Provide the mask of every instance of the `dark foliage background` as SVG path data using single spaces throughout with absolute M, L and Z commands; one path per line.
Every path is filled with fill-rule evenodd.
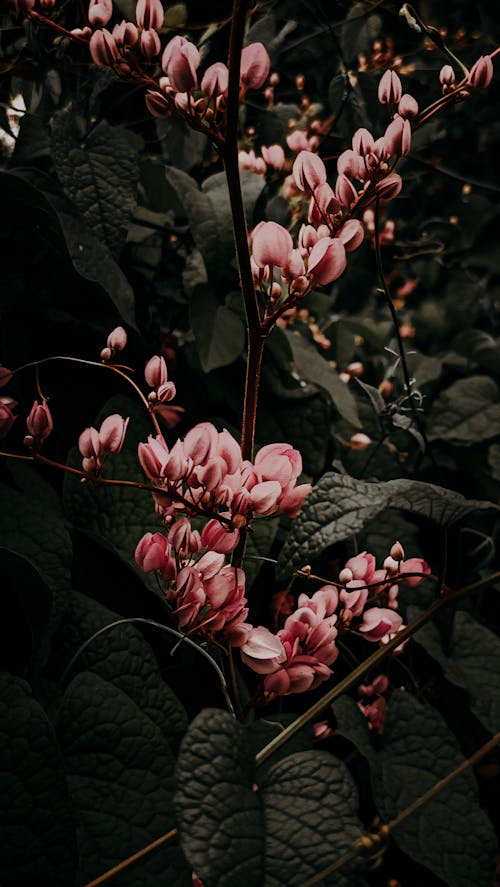
M 285 439 L 302 452 L 305 478 L 324 483 L 325 501 L 339 503 L 340 518 L 375 490 L 376 509 L 339 528 L 336 514 L 322 544 L 307 552 L 299 524 L 264 522 L 250 538 L 249 553 L 277 558 L 279 567 L 247 561 L 254 624 L 270 623 L 270 598 L 287 584 L 290 561 L 311 562 L 319 575 L 335 575 L 349 556 L 366 548 L 383 558 L 395 538 L 440 573 L 446 551 L 446 582 L 461 587 L 493 573 L 499 525 L 495 508 L 459 509 L 458 521 L 436 518 L 448 492 L 498 505 L 500 488 L 499 88 L 497 75 L 490 88 L 447 110 L 416 134 L 410 155 L 400 164 L 404 192 L 383 211 L 395 224 L 395 240 L 383 248 L 384 267 L 406 339 L 427 444 L 409 428 L 395 337 L 378 282 L 373 248 L 367 239 L 335 286 L 310 295 L 288 327 L 274 330 L 266 348 L 257 432 L 258 445 Z M 150 499 L 135 492 L 84 490 L 61 473 L 1 460 L 0 557 L 2 599 L 2 791 L 6 812 L 0 831 L 2 885 L 82 885 L 174 826 L 196 833 L 181 795 L 174 814 L 174 765 L 187 722 L 198 716 L 190 742 L 201 732 L 209 762 L 223 742 L 219 777 L 233 767 L 242 805 L 257 845 L 263 839 L 247 784 L 257 781 L 252 756 L 271 736 L 255 734 L 206 709 L 225 707 L 216 675 L 184 644 L 171 657 L 172 642 L 156 629 L 121 626 L 97 638 L 65 675 L 73 654 L 91 634 L 118 617 L 143 617 L 171 625 L 159 587 L 135 569 L 132 551 L 143 532 L 158 529 Z M 12 151 L 3 141 L 0 171 L 0 361 L 9 368 L 60 354 L 98 360 L 108 332 L 121 323 L 129 334 L 126 358 L 142 386 L 142 367 L 153 353 L 164 355 L 184 411 L 179 426 L 164 429 L 169 444 L 200 420 L 239 432 L 245 369 L 245 328 L 222 163 L 209 143 L 178 119 L 155 120 L 146 112 L 142 94 L 91 63 L 86 50 L 33 25 L 10 27 L 11 17 L 0 10 L 0 127 L 15 140 Z M 418 794 L 499 730 L 500 616 L 497 581 L 461 604 L 455 617 L 446 610 L 411 643 L 404 660 L 390 660 L 392 717 L 383 740 L 373 743 L 352 699 L 344 696 L 327 718 L 338 731 L 315 751 L 310 733 L 284 752 L 311 756 L 276 768 L 266 776 L 266 813 L 277 859 L 283 853 L 278 799 L 286 797 L 292 819 L 308 818 L 326 847 L 337 817 L 344 824 L 329 865 L 378 813 L 388 819 L 407 802 L 397 789 L 416 768 Z M 360 125 L 381 133 L 386 123 L 375 95 L 380 74 L 401 55 L 400 77 L 422 106 L 438 96 L 442 54 L 407 26 L 395 3 L 282 2 L 265 3 L 253 17 L 247 40 L 264 42 L 280 79 L 270 108 L 260 94 L 251 94 L 242 111 L 242 148 L 283 142 L 291 118 L 303 129 L 315 116 L 326 121 L 320 152 L 333 176 L 337 157 Z M 477 771 L 480 803 L 472 776 L 445 805 L 428 805 L 414 828 L 393 841 L 379 869 L 344 875 L 341 884 L 389 884 L 464 887 L 493 884 L 494 827 L 498 833 L 499 760 L 493 753 Z M 74 447 L 81 430 L 112 411 L 133 416 L 126 448 L 115 463 L 114 476 L 141 479 L 134 448 L 149 432 L 146 420 L 112 373 L 52 361 L 40 371 L 41 389 L 49 395 L 55 430 L 46 448 L 52 460 L 77 464 Z M 420 3 L 421 18 L 446 30 L 449 46 L 467 65 L 497 46 L 500 28 L 494 2 Z M 230 4 L 189 2 L 171 7 L 165 33 L 190 32 L 195 40 L 217 21 L 207 41 L 206 64 L 226 57 Z M 190 884 L 193 866 L 203 878 L 203 865 L 186 838 L 114 879 L 115 884 Z M 242 183 L 250 226 L 264 219 L 289 224 L 289 209 L 276 178 L 246 172 Z M 265 861 L 263 875 L 249 851 L 240 874 L 207 869 L 205 884 L 260 883 L 298 885 L 308 876 L 294 857 L 281 872 Z M 435 525 L 423 507 L 386 503 L 381 482 L 398 480 L 437 484 Z M 321 691 L 276 702 L 258 717 L 287 720 L 321 696 Z M 8 390 L 26 416 L 36 395 L 33 371 L 16 374 Z M 182 753 L 176 782 L 189 796 L 196 767 L 187 742 Z M 317 767 L 341 804 L 331 808 L 321 793 L 304 807 Z M 421 587 L 401 594 L 408 618 L 433 598 Z M 68 28 L 82 24 L 85 3 L 61 4 L 60 19 Z M 365 653 L 355 645 L 336 664 L 336 678 L 345 676 Z M 432 842 L 444 819 L 452 841 L 445 861 Z M 25 426 L 19 417 L 8 439 L 8 450 L 21 452 Z M 338 375 L 359 360 L 363 365 L 362 381 L 343 382 Z M 347 443 L 360 430 L 373 439 L 370 448 L 356 452 Z M 16 127 L 9 112 L 18 95 L 27 109 Z M 230 791 L 218 796 L 221 816 L 229 816 Z M 253 683 L 245 673 L 240 690 L 248 699 Z M 129 17 L 134 3 L 115 4 Z M 333 773 L 327 760 L 346 763 Z

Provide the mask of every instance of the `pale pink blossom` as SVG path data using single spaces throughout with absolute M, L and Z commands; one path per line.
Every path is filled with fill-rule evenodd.
M 282 267 L 286 265 L 290 254 L 293 248 L 293 242 L 290 233 L 282 226 L 275 222 L 262 222 L 257 225 L 252 234 L 252 253 L 254 260 L 259 267 L 263 267 L 267 265 Z
M 117 45 L 120 50 L 126 50 L 136 45 L 139 39 L 139 33 L 137 27 L 131 22 L 123 20 L 114 26 L 112 31 L 112 35 Z
M 89 50 L 93 60 L 96 65 L 102 67 L 111 66 L 111 68 L 120 56 L 118 47 L 114 38 L 110 32 L 106 28 L 95 31 L 90 39 L 89 46 Z
M 158 532 L 156 533 L 146 533 L 137 544 L 134 557 L 137 564 L 144 573 L 159 572 L 165 581 L 169 581 L 175 578 L 176 574 L 176 567 L 175 558 L 172 556 L 171 547 L 164 535 Z
M 260 89 L 263 85 L 269 73 L 270 65 L 270 60 L 267 51 L 262 43 L 253 43 L 244 48 L 241 53 L 240 72 L 240 90 L 245 91 L 248 89 Z
M 387 200 L 392 199 L 398 195 L 402 188 L 402 180 L 398 173 L 391 173 L 375 185 L 375 191 L 378 197 L 383 200 Z
M 320 185 L 326 183 L 327 177 L 325 165 L 318 155 L 308 151 L 303 150 L 297 156 L 293 165 L 293 174 L 296 185 L 301 191 L 312 192 Z
M 392 635 L 398 631 L 402 624 L 402 617 L 390 609 L 373 607 L 364 611 L 362 624 L 359 626 L 359 630 L 368 641 L 375 642 L 380 641 L 388 635 Z
M 467 82 L 471 86 L 475 88 L 486 88 L 490 84 L 493 77 L 493 64 L 491 56 L 487 55 L 488 56 L 481 56 L 475 63 L 470 70 Z
M 403 94 L 398 105 L 398 113 L 402 118 L 411 119 L 417 115 L 419 109 L 418 104 L 414 97 L 408 94 Z
M 280 639 L 263 626 L 259 626 L 251 630 L 244 644 L 241 648 L 242 661 L 258 674 L 269 674 L 275 671 L 286 659 L 286 654 L 282 643 Z
M 187 93 L 192 89 L 197 88 L 197 74 L 196 72 L 200 62 L 200 55 L 198 50 L 195 45 L 188 41 L 181 45 L 177 45 L 172 49 L 166 72 L 171 86 L 175 90 L 181 93 Z
M 107 24 L 111 18 L 113 13 L 113 4 L 112 0 L 90 0 L 88 12 L 88 17 L 91 25 L 101 27 Z
M 400 79 L 395 71 L 391 70 L 387 70 L 383 75 L 379 83 L 378 92 L 379 101 L 383 104 L 396 104 L 400 101 L 402 94 L 402 87 Z
M 411 125 L 408 119 L 403 119 L 400 115 L 396 115 L 385 131 L 384 138 L 385 149 L 390 156 L 395 157 L 405 156 L 409 152 L 411 144 Z
M 216 62 L 207 68 L 203 76 L 201 83 L 201 91 L 211 97 L 213 96 L 226 95 L 228 86 L 228 68 L 223 62 Z
M 239 540 L 240 534 L 238 529 L 231 530 L 217 520 L 212 518 L 205 526 L 201 535 L 201 541 L 202 545 L 210 550 L 226 554 L 235 550 Z
M 161 44 L 159 36 L 156 30 L 151 29 L 147 30 L 142 30 L 140 37 L 140 50 L 147 60 L 151 60 L 157 55 L 158 55 L 161 49 Z
M 455 82 L 455 74 L 453 69 L 451 65 L 447 64 L 442 67 L 439 75 L 439 79 L 444 88 L 450 89 L 454 86 Z
M 413 573 L 421 573 L 426 574 L 423 576 L 410 576 L 404 581 L 411 587 L 415 587 L 419 585 L 428 574 L 430 574 L 430 568 L 426 561 L 420 558 L 412 558 L 403 561 L 399 566 L 400 574 Z
M 53 430 L 53 422 L 50 410 L 47 402 L 44 398 L 40 405 L 36 399 L 26 420 L 28 434 L 34 441 L 26 441 L 26 443 L 33 443 L 38 447 L 46 440 Z
M 282 146 L 278 144 L 275 144 L 270 146 L 262 146 L 261 150 L 263 158 L 267 165 L 271 166 L 279 172 L 285 166 L 285 154 Z
M 317 284 L 322 285 L 326 285 L 333 282 L 341 276 L 345 269 L 347 263 L 345 249 L 341 241 L 337 238 L 322 238 L 313 247 L 309 256 L 308 267 L 308 275 Z
M 151 29 L 160 30 L 164 21 L 164 9 L 161 0 L 137 0 L 136 11 L 136 19 L 138 26 L 146 31 Z

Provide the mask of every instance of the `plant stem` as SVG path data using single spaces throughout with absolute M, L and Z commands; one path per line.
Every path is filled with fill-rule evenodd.
M 241 447 L 244 459 L 252 460 L 255 432 L 255 425 L 259 383 L 264 343 L 259 308 L 252 275 L 247 232 L 238 163 L 238 128 L 240 65 L 247 13 L 250 3 L 246 0 L 234 0 L 228 61 L 229 73 L 227 114 L 225 140 L 222 153 L 230 200 L 234 235 L 240 275 L 241 286 L 247 321 L 248 345 L 248 354 L 244 400 Z

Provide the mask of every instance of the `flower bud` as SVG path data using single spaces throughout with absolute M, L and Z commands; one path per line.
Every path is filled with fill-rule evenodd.
M 440 69 L 439 79 L 443 87 L 452 88 L 455 83 L 455 74 L 453 69 L 451 65 L 445 65 Z
M 355 188 L 346 175 L 340 174 L 337 179 L 335 194 L 341 205 L 350 208 L 357 199 L 358 195 Z
M 210 97 L 214 96 L 218 96 L 226 93 L 228 88 L 228 68 L 223 62 L 216 62 L 207 68 L 203 76 L 201 83 L 201 91 Z
M 154 355 L 147 363 L 144 372 L 145 380 L 150 387 L 157 389 L 166 384 L 168 377 L 167 367 L 164 358 L 158 355 Z
M 388 126 L 384 135 L 384 143 L 387 153 L 393 157 L 398 157 L 405 156 L 409 152 L 411 144 L 411 126 L 409 120 L 403 119 L 400 115 L 396 115 L 394 119 Z
M 164 9 L 161 0 L 138 0 L 136 7 L 136 20 L 139 27 L 146 31 L 151 29 L 160 30 L 164 21 Z
M 261 222 L 255 228 L 252 235 L 252 254 L 257 266 L 261 268 L 266 265 L 271 265 L 281 267 L 285 267 L 293 248 L 293 242 L 290 233 L 283 227 L 275 222 Z
M 103 450 L 108 452 L 117 454 L 121 451 L 123 444 L 127 427 L 129 422 L 129 418 L 124 419 L 118 414 L 113 414 L 104 420 L 99 431 L 99 439 Z
M 95 64 L 100 67 L 113 66 L 116 61 L 119 57 L 119 52 L 118 47 L 112 35 L 106 28 L 95 31 L 90 39 L 89 48 L 91 56 Z
M 403 547 L 399 541 L 396 541 L 392 546 L 390 550 L 390 555 L 394 560 L 399 562 L 404 559 L 404 551 Z
M 383 104 L 398 104 L 402 95 L 402 87 L 400 79 L 394 70 L 387 70 L 381 78 L 378 89 L 378 95 L 379 101 Z
M 468 84 L 475 88 L 486 88 L 490 83 L 493 77 L 493 63 L 490 55 L 486 56 L 481 56 L 474 64 L 469 73 L 468 80 Z
M 355 153 L 364 157 L 373 151 L 374 143 L 373 135 L 365 128 L 359 128 L 354 134 L 352 140 L 352 148 Z
M 353 581 L 353 573 L 351 569 L 344 567 L 339 574 L 339 581 L 342 583 L 347 583 Z
M 296 185 L 301 191 L 312 192 L 319 186 L 325 184 L 327 179 L 326 170 L 323 162 L 319 156 L 309 151 L 301 151 L 297 156 L 293 165 L 293 175 Z
M 400 101 L 398 105 L 398 113 L 402 118 L 410 119 L 416 116 L 418 112 L 418 104 L 414 97 L 408 94 L 403 94 Z
M 139 33 L 137 27 L 131 22 L 124 20 L 120 23 L 115 25 L 112 31 L 112 35 L 119 49 L 128 49 L 136 45 L 139 39 Z
M 340 277 L 346 266 L 346 255 L 344 246 L 338 238 L 321 238 L 311 251 L 308 264 L 308 276 L 313 278 L 314 282 L 320 285 L 325 285 L 334 281 Z
M 33 438 L 34 445 L 39 446 L 48 438 L 53 429 L 53 423 L 50 411 L 46 400 L 42 400 L 41 405 L 35 400 L 26 422 L 29 435 Z
M 127 335 L 123 327 L 118 326 L 108 335 L 107 342 L 107 347 L 113 351 L 120 351 L 124 349 L 127 343 Z
M 161 49 L 161 44 L 160 39 L 156 30 L 151 29 L 147 30 L 143 30 L 140 36 L 140 50 L 147 60 L 151 60 L 154 56 L 158 55 Z
M 248 89 L 260 89 L 263 85 L 269 73 L 270 65 L 270 61 L 268 53 L 262 43 L 253 43 L 243 49 L 241 54 L 240 73 L 240 89 L 244 91 Z
M 285 154 L 281 145 L 276 144 L 268 147 L 264 146 L 261 149 L 263 158 L 267 165 L 272 166 L 275 170 L 280 171 L 285 166 Z
M 400 192 L 402 188 L 402 178 L 396 173 L 391 173 L 375 185 L 375 191 L 378 197 L 382 200 L 389 200 L 397 196 Z
M 112 16 L 113 12 L 113 4 L 112 0 L 90 0 L 88 12 L 88 18 L 92 26 L 102 27 L 108 23 Z
M 355 250 L 360 246 L 364 239 L 364 228 L 360 221 L 355 219 L 349 219 L 337 233 L 337 236 L 344 245 L 346 251 L 351 252 Z
M 173 89 L 180 93 L 187 93 L 192 89 L 196 88 L 198 83 L 196 72 L 200 62 L 200 55 L 195 45 L 188 41 L 181 45 L 177 45 L 172 49 L 166 72 Z

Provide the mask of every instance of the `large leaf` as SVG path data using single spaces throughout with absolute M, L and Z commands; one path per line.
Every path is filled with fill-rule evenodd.
M 314 345 L 306 340 L 299 332 L 285 331 L 292 350 L 294 363 L 297 371 L 301 377 L 322 387 L 327 391 L 340 415 L 356 428 L 361 427 L 355 399 L 347 385 L 342 382 L 337 372 L 318 352 Z
M 191 324 L 203 370 L 207 373 L 214 369 L 234 362 L 244 351 L 246 338 L 245 327 L 241 317 L 225 305 L 219 302 L 208 280 L 204 263 L 200 252 L 196 249 L 187 259 L 183 277 L 184 286 L 190 301 L 189 311 Z
M 44 662 L 48 654 L 48 640 L 45 634 L 49 624 L 52 601 L 51 591 L 31 562 L 27 558 L 0 546 L 0 597 L 2 612 L 2 622 L 0 626 L 0 659 L 12 671 L 12 662 L 25 673 L 25 668 L 30 659 L 33 670 Z
M 210 280 L 216 281 L 221 274 L 226 272 L 235 255 L 234 239 L 228 190 L 225 175 L 221 173 L 215 174 L 204 181 L 201 191 L 194 179 L 182 171 L 173 167 L 165 167 L 165 174 L 167 181 L 173 189 L 186 214 L 196 246 L 202 254 Z M 244 206 L 248 223 L 251 224 L 254 205 L 264 186 L 263 178 L 249 171 L 242 171 L 241 183 Z
M 106 243 L 114 255 L 118 255 L 126 237 L 126 228 L 137 201 L 137 188 L 139 177 L 138 154 L 142 141 L 137 135 L 121 126 L 111 126 L 102 119 L 84 139 L 79 129 L 82 122 L 71 109 L 66 109 L 52 117 L 52 147 L 57 173 L 65 191 L 82 214 L 93 233 Z
M 93 487 L 82 485 L 78 479 L 68 473 L 65 477 L 64 488 L 64 503 L 66 514 L 75 526 L 101 539 L 127 563 L 136 570 L 134 554 L 137 543 L 144 533 L 157 530 L 158 526 L 151 494 L 136 488 L 124 487 Z M 94 424 L 98 427 L 106 416 L 116 413 L 131 418 L 121 454 L 111 457 L 106 469 L 106 477 L 145 483 L 145 478 L 137 458 L 137 446 L 140 441 L 145 441 L 153 429 L 143 406 L 124 396 L 119 395 L 110 399 L 101 411 Z M 76 449 L 70 453 L 70 464 L 81 467 L 81 457 Z M 143 580 L 152 588 L 157 589 L 156 582 L 141 573 Z
M 373 793 L 381 815 L 387 823 L 462 762 L 463 756 L 455 739 L 438 713 L 429 706 L 424 706 L 408 693 L 395 691 L 389 701 L 383 736 L 375 748 L 366 720 L 353 700 L 343 696 L 334 706 L 340 732 L 354 742 L 370 764 Z M 493 829 L 486 815 L 479 806 L 473 773 L 469 770 L 461 774 L 431 800 L 413 813 L 392 831 L 394 839 L 404 852 L 429 869 L 451 887 L 489 887 L 493 877 L 496 840 Z
M 466 500 L 461 494 L 433 485 L 417 481 L 400 479 L 377 483 L 361 481 L 346 475 L 327 473 L 321 479 L 307 498 L 298 517 L 293 523 L 291 532 L 280 554 L 279 560 L 281 573 L 285 574 L 310 561 L 327 547 L 359 532 L 366 523 L 386 508 L 399 509 L 428 518 L 440 525 L 447 526 L 476 510 L 496 508 L 495 504 L 479 500 Z
M 72 545 L 57 494 L 36 469 L 21 463 L 12 462 L 10 469 L 18 490 L 1 483 L 0 536 L 3 546 L 21 555 L 31 563 L 52 593 L 52 606 L 49 623 L 49 631 L 53 632 L 60 621 L 71 586 Z
M 57 729 L 63 751 L 70 795 L 80 820 L 79 841 L 80 865 L 78 883 L 84 884 L 175 826 L 172 801 L 174 765 L 180 738 L 185 728 L 185 714 L 173 693 L 162 680 L 153 655 L 138 631 L 129 625 L 119 625 L 93 640 L 74 663 L 68 678 L 77 673 L 66 690 L 58 715 Z M 156 885 L 161 882 L 190 885 L 190 874 L 176 843 L 169 843 L 140 862 L 140 871 L 133 869 L 121 876 L 122 885 Z M 65 621 L 63 640 L 66 658 L 96 631 L 115 620 L 116 616 L 95 602 L 74 593 L 70 610 Z
M 37 239 L 42 231 L 44 239 L 48 240 L 55 251 L 65 248 L 77 273 L 88 281 L 101 287 L 115 306 L 121 317 L 128 324 L 134 327 L 134 295 L 129 283 L 106 247 L 90 229 L 54 181 L 47 175 L 38 170 L 25 169 L 0 174 L 0 195 L 3 201 L 8 201 L 10 212 L 24 214 L 20 222 L 24 228 L 29 225 Z
M 73 884 L 76 866 L 76 847 L 75 826 L 66 788 L 64 767 L 52 725 L 25 681 L 3 671 L 0 675 L 0 844 L 2 848 L 0 856 L 0 881 L 4 887 L 22 887 L 29 884 L 49 884 L 53 887 L 69 887 Z
M 498 387 L 491 377 L 476 375 L 456 382 L 440 394 L 434 403 L 428 417 L 429 440 L 442 440 L 461 445 L 467 446 L 487 440 L 498 435 L 500 424 L 500 407 Z
M 176 802 L 182 846 L 187 858 L 207 887 L 231 887 L 236 884 L 260 887 L 297 887 L 337 859 L 359 837 L 360 829 L 356 814 L 357 801 L 353 783 L 346 767 L 326 752 L 300 752 L 284 758 L 269 768 L 262 779 L 256 768 L 252 745 L 248 731 L 223 711 L 206 709 L 193 721 L 182 743 L 176 774 L 178 786 Z M 340 887 L 355 886 L 356 878 L 337 873 L 333 882 Z
M 493 733 L 500 731 L 500 639 L 492 631 L 481 625 L 468 614 L 458 610 L 454 615 L 453 629 L 446 654 L 443 650 L 437 629 L 431 625 L 424 626 L 414 637 L 441 666 L 446 677 L 458 686 L 466 688 L 470 695 L 470 705 L 472 710 L 487 729 Z M 410 608 L 411 619 L 421 612 L 416 608 Z

